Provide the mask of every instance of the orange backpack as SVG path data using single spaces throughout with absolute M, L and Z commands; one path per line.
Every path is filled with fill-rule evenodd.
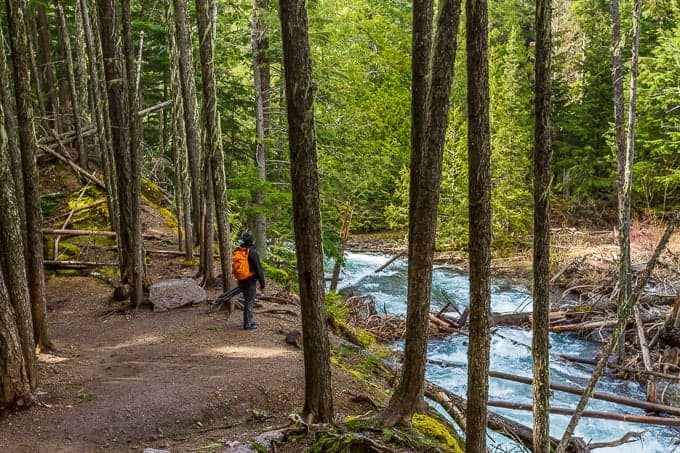
M 247 247 L 237 247 L 234 251 L 232 257 L 232 272 L 235 278 L 240 281 L 245 280 L 255 275 L 254 273 L 250 268 L 248 260 L 249 253 L 250 249 Z

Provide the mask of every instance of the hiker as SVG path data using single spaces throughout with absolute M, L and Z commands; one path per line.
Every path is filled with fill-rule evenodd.
M 250 232 L 246 232 L 242 237 L 241 245 L 235 249 L 232 258 L 232 271 L 244 296 L 243 319 L 243 328 L 249 330 L 257 328 L 257 323 L 253 318 L 253 309 L 256 292 L 256 285 L 259 280 L 261 291 L 265 288 L 264 274 L 257 251 L 254 244 L 254 235 Z

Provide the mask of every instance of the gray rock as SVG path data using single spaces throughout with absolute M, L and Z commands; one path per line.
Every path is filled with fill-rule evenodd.
M 162 450 L 151 448 L 145 448 L 143 451 L 143 453 L 172 453 L 168 450 Z
M 286 436 L 288 429 L 285 428 L 276 430 L 264 432 L 257 436 L 253 441 L 262 446 L 271 450 L 272 445 L 273 441 L 280 440 Z
M 237 441 L 226 442 L 226 446 L 222 451 L 222 453 L 258 453 L 253 448 L 248 445 L 242 443 Z
M 207 295 L 205 291 L 191 279 L 186 278 L 182 279 L 175 279 L 160 281 L 150 286 L 149 298 L 154 307 L 154 311 L 165 311 L 170 309 L 177 308 L 195 302 L 200 302 L 207 299 Z

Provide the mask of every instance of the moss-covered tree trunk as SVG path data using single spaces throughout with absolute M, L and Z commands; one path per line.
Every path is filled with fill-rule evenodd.
M 35 343 L 43 349 L 51 349 L 52 345 L 48 335 L 46 316 L 46 306 L 42 238 L 42 216 L 40 200 L 38 171 L 36 160 L 36 148 L 28 56 L 29 49 L 25 15 L 26 3 L 22 0 L 8 0 L 8 17 L 11 53 L 12 57 L 19 144 L 22 164 L 24 188 L 24 206 L 26 218 L 26 232 L 27 244 L 25 254 L 31 304 Z
M 486 452 L 487 403 L 488 397 L 490 291 L 491 191 L 489 105 L 487 0 L 469 0 L 466 4 L 468 137 L 469 213 L 470 303 L 470 338 L 468 352 L 468 395 L 466 441 L 466 452 Z
M 314 124 L 313 88 L 311 78 L 311 60 L 309 47 L 306 6 L 304 0 L 281 0 L 280 7 L 289 139 L 294 229 L 302 315 L 305 373 L 305 402 L 303 411 L 312 421 L 329 422 L 333 419 L 333 406 L 330 363 L 330 348 L 326 323 L 326 313 L 324 287 L 318 169 Z

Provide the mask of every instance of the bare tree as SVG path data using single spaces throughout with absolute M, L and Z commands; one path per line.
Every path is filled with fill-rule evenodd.
M 218 234 L 218 238 L 222 276 L 222 285 L 225 292 L 231 285 L 231 245 L 229 239 L 230 231 L 227 207 L 226 184 L 224 170 L 222 143 L 219 131 L 219 123 L 220 119 L 217 107 L 217 96 L 215 83 L 214 62 L 214 44 L 215 38 L 211 21 L 215 7 L 214 0 L 196 0 L 198 24 L 203 95 L 203 110 L 206 156 L 206 160 L 209 164 L 211 177 Z M 205 244 L 209 254 L 212 258 L 212 241 Z M 206 217 L 213 207 L 208 205 L 206 212 Z
M 536 0 L 536 18 L 535 97 L 534 103 L 535 108 L 534 149 L 533 163 L 534 177 L 534 240 L 533 263 L 533 334 L 532 347 L 533 369 L 533 410 L 534 424 L 533 451 L 539 453 L 550 453 L 550 447 L 550 379 L 549 356 L 550 341 L 549 335 L 550 291 L 550 162 L 552 152 L 550 130 L 551 80 L 551 23 L 552 9 L 551 0 Z
M 294 229 L 302 315 L 305 373 L 305 403 L 303 411 L 311 421 L 328 422 L 333 419 L 333 406 L 331 386 L 330 351 L 326 322 L 320 210 L 317 154 L 314 129 L 313 88 L 311 80 L 311 66 L 305 0 L 281 0 L 280 6 L 289 138 Z
M 470 338 L 468 352 L 468 394 L 466 441 L 466 452 L 484 452 L 486 447 L 489 353 L 490 279 L 490 242 L 491 238 L 490 199 L 490 145 L 488 67 L 488 6 L 486 0 L 471 0 L 466 3 L 467 75 L 468 92 L 467 97 L 468 110 L 469 204 L 470 311 Z
M 44 349 L 52 349 L 52 344 L 49 338 L 46 319 L 46 306 L 42 240 L 42 216 L 40 203 L 39 182 L 35 152 L 36 148 L 33 118 L 32 100 L 30 88 L 29 60 L 28 56 L 29 48 L 25 16 L 26 6 L 24 0 L 8 0 L 7 4 L 11 52 L 12 57 L 19 144 L 22 164 L 24 188 L 24 207 L 26 218 L 26 231 L 27 245 L 25 252 L 34 331 L 34 338 L 37 345 Z
M 58 27 L 58 34 L 66 67 L 66 76 L 71 99 L 71 106 L 76 137 L 76 149 L 78 154 L 79 164 L 82 168 L 88 169 L 88 157 L 82 133 L 81 106 L 81 102 L 76 83 L 75 72 L 73 62 L 73 55 L 71 47 L 71 41 L 64 14 L 63 7 L 60 0 L 56 0 L 55 8 L 56 12 Z
M 427 347 L 432 270 L 436 231 L 439 194 L 445 136 L 448 125 L 449 100 L 457 42 L 456 38 L 460 17 L 461 5 L 459 0 L 444 0 L 440 2 L 433 51 L 430 58 L 432 26 L 432 2 L 414 2 L 412 68 L 413 73 L 411 163 L 409 220 L 409 244 L 408 299 L 405 356 L 399 384 L 387 408 L 379 417 L 384 425 L 407 424 L 417 408 L 423 401 L 425 362 Z

